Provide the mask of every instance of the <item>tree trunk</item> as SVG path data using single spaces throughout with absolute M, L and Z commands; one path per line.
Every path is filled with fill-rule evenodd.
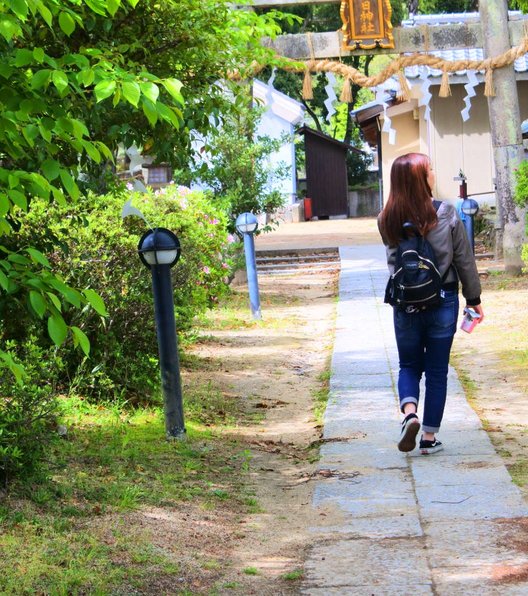
M 510 273 L 518 274 L 522 272 L 523 262 L 521 258 L 522 245 L 525 240 L 525 210 L 515 205 L 513 198 L 515 183 L 514 171 L 519 165 L 523 157 L 521 126 L 517 86 L 513 64 L 493 70 L 493 79 L 496 96 L 488 97 L 488 104 L 492 142 L 496 174 L 497 224 L 499 243 L 502 237 L 502 247 L 497 245 L 499 256 L 501 247 L 506 270 Z M 489 0 L 480 3 L 480 13 L 485 56 L 497 56 L 510 49 L 511 45 L 509 36 L 507 6 L 506 0 Z

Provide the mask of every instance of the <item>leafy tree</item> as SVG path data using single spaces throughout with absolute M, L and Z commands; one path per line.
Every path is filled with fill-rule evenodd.
M 81 197 L 78 180 L 84 164 L 113 159 L 107 144 L 92 138 L 84 117 L 98 104 L 103 102 L 117 107 L 124 103 L 138 109 L 140 105 L 177 128 L 181 123 L 179 112 L 183 103 L 179 81 L 173 78 L 161 79 L 145 70 L 141 65 L 124 64 L 123 56 L 118 49 L 82 47 L 75 52 L 67 51 L 67 39 L 84 29 L 92 14 L 114 17 L 122 4 L 121 0 L 78 2 L 51 0 L 0 0 L 0 159 L 0 232 L 2 239 L 0 250 L 0 313 L 2 320 L 13 307 L 25 309 L 46 322 L 50 338 L 59 346 L 70 336 L 76 346 L 88 351 L 85 335 L 78 327 L 66 325 L 62 312 L 65 304 L 81 309 L 87 306 L 105 315 L 105 307 L 91 287 L 78 290 L 69 287 L 59 275 L 53 272 L 50 263 L 42 252 L 28 245 L 20 246 L 16 234 L 24 224 L 24 217 L 36 197 L 47 201 L 50 208 Z M 7 367 L 20 379 L 24 372 L 6 349 L 0 349 L 0 367 Z M 53 46 L 39 43 L 52 37 L 57 40 Z M 138 0 L 128 0 L 129 6 L 134 6 Z
M 117 143 L 143 143 L 161 158 L 186 155 L 191 127 L 208 128 L 222 115 L 224 90 L 215 83 L 236 68 L 245 77 L 253 57 L 261 60 L 270 52 L 260 45 L 261 36 L 277 34 L 276 12 L 261 18 L 250 11 L 234 10 L 226 0 L 168 0 L 164 2 L 129 0 L 0 0 L 0 236 L 0 315 L 4 320 L 7 313 L 22 307 L 46 323 L 52 341 L 59 346 L 69 339 L 87 353 L 88 345 L 80 327 L 66 324 L 63 313 L 66 304 L 81 309 L 89 306 L 103 316 L 106 308 L 91 287 L 77 290 L 68 286 L 41 251 L 18 243 L 17 232 L 27 225 L 25 217 L 35 197 L 48 201 L 49 209 L 82 199 L 83 188 L 111 163 Z M 24 372 L 5 349 L 0 348 L 0 367 L 8 367 L 19 379 Z
M 82 14 L 83 28 L 79 27 L 69 36 L 57 36 L 53 30 L 38 31 L 38 42 L 46 51 L 64 53 L 83 53 L 85 47 L 96 48 L 103 60 L 117 57 L 122 68 L 137 72 L 139 67 L 161 78 L 177 77 L 179 84 L 171 89 L 178 94 L 183 86 L 186 101 L 180 105 L 175 113 L 155 109 L 156 102 L 164 95 L 167 89 L 150 87 L 148 94 L 141 98 L 133 85 L 119 89 L 129 102 L 114 100 L 111 110 L 107 105 L 92 102 L 87 112 L 83 103 L 78 106 L 93 139 L 104 141 L 114 155 L 120 143 L 127 147 L 135 144 L 161 161 L 169 162 L 175 170 L 186 170 L 191 156 L 191 130 L 205 134 L 227 114 L 240 107 L 230 101 L 226 89 L 236 95 L 238 91 L 237 84 L 228 80 L 235 71 L 243 78 L 250 73 L 251 62 L 272 60 L 272 53 L 259 43 L 263 36 L 274 36 L 280 32 L 278 21 L 281 16 L 276 10 L 260 17 L 252 11 L 234 9 L 232 3 L 225 0 L 134 0 L 128 6 L 122 1 L 121 9 L 115 14 L 97 10 Z M 96 164 L 87 161 L 87 179 L 92 189 L 105 192 L 113 164 L 105 160 Z
M 273 188 L 273 181 L 287 178 L 288 172 L 286 168 L 280 165 L 274 168 L 269 165 L 268 158 L 273 152 L 278 150 L 284 139 L 274 139 L 256 134 L 256 128 L 260 114 L 260 109 L 247 107 L 245 111 L 229 119 L 225 119 L 221 128 L 212 133 L 204 149 L 205 157 L 204 162 L 196 173 L 197 180 L 206 184 L 213 192 L 217 200 L 234 221 L 238 214 L 245 212 L 262 213 L 272 213 L 283 206 L 285 198 L 279 190 Z M 249 96 L 245 105 L 249 105 Z
M 418 12 L 424 14 L 458 13 L 467 12 L 474 12 L 478 11 L 478 0 L 418 0 Z

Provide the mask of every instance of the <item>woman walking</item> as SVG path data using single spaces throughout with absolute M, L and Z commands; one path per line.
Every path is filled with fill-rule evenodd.
M 481 287 L 474 257 L 465 228 L 453 206 L 447 203 L 433 200 L 434 174 L 429 158 L 422 153 L 410 153 L 396 158 L 391 169 L 391 184 L 388 200 L 378 219 L 378 227 L 387 250 L 388 271 L 393 274 L 398 244 L 404 238 L 403 225 L 410 221 L 415 229 L 432 245 L 443 281 L 440 304 L 422 309 L 414 307 L 394 307 L 394 325 L 399 357 L 398 391 L 401 411 L 404 416 L 398 447 L 399 451 L 408 452 L 415 448 L 420 422 L 417 414 L 421 376 L 425 373 L 425 393 L 420 450 L 422 454 L 431 454 L 441 450 L 443 446 L 436 436 L 440 428 L 446 402 L 448 368 L 451 348 L 456 328 L 459 309 L 458 291 L 460 282 L 466 304 L 480 315 L 479 323 L 484 317 L 480 299 Z

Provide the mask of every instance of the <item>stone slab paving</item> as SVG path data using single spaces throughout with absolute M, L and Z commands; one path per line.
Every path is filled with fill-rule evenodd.
M 521 518 L 528 516 L 528 507 L 495 451 L 477 416 L 468 404 L 455 371 L 450 369 L 448 404 L 440 437 L 446 450 L 430 456 L 400 453 L 396 448 L 400 418 L 395 387 L 398 365 L 390 307 L 382 303 L 387 274 L 384 250 L 381 246 L 340 247 L 341 271 L 329 401 L 326 412 L 319 468 L 332 471 L 316 482 L 312 505 L 314 516 L 312 549 L 306 564 L 305 580 L 301 592 L 312 596 L 349 595 L 357 596 L 410 595 L 528 595 L 528 544 L 523 548 L 512 537 Z

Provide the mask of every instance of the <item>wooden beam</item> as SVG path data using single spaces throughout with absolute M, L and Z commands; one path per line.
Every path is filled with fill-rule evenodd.
M 439 50 L 471 48 L 483 48 L 481 25 L 479 21 L 465 23 L 453 23 L 433 26 L 425 25 L 413 27 L 397 27 L 393 29 L 395 48 L 391 49 L 361 50 L 347 51 L 341 49 L 342 39 L 341 30 L 332 32 L 287 35 L 279 36 L 274 40 L 264 39 L 262 44 L 276 50 L 278 54 L 295 60 L 322 59 L 337 58 L 341 56 L 383 54 L 394 54 L 420 52 Z M 520 42 L 524 33 L 524 24 L 528 22 L 528 14 L 508 22 L 511 43 L 513 47 Z

